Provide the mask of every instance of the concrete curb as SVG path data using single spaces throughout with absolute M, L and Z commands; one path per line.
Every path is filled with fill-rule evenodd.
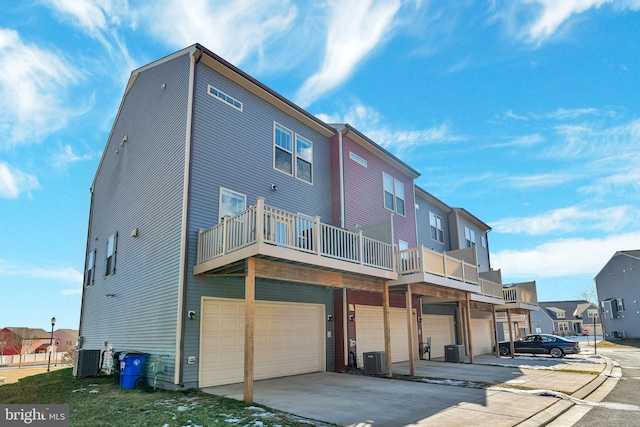
M 551 405 L 544 410 L 516 425 L 520 427 L 529 427 L 546 426 L 553 422 L 576 406 L 575 402 L 562 399 Z M 587 384 L 572 394 L 571 397 L 577 398 L 582 400 L 593 393 L 609 379 L 611 374 L 614 369 L 614 365 L 610 359 L 606 358 L 605 368 L 600 373 L 600 374 Z M 581 410 L 580 417 L 584 414 Z M 572 423 L 567 425 L 574 425 Z

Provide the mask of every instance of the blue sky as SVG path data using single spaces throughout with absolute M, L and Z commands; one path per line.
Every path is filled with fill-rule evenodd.
M 421 172 L 418 184 L 453 207 L 464 207 L 494 228 L 489 235 L 492 267 L 502 269 L 504 283 L 537 280 L 539 300 L 577 299 L 581 292 L 594 287 L 593 278 L 616 250 L 640 249 L 640 98 L 637 86 L 640 79 L 640 0 L 388 1 L 363 0 L 314 2 L 279 0 L 214 1 L 198 0 L 26 0 L 19 2 L 3 1 L 0 21 L 0 326 L 50 327 L 49 319 L 55 315 L 61 328 L 78 328 L 91 184 L 130 73 L 135 69 L 197 41 L 329 123 L 347 121 Z

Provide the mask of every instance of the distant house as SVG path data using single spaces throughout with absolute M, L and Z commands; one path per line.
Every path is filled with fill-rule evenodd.
M 640 338 L 640 250 L 617 251 L 595 277 L 596 286 L 605 330 L 605 337 L 610 339 L 623 338 Z
M 569 335 L 583 335 L 585 330 L 589 330 L 589 334 L 594 334 L 593 319 L 588 317 L 588 309 L 599 309 L 596 305 L 585 300 L 573 300 L 571 301 L 560 301 L 538 302 L 540 310 L 531 314 L 532 318 L 533 332 L 538 333 L 546 333 L 564 336 Z M 602 335 L 600 322 L 596 318 L 595 335 Z
M 50 334 L 42 329 L 36 329 L 21 327 L 5 327 L 0 332 L 0 354 L 5 355 L 17 355 L 24 354 L 43 353 L 47 352 L 50 341 Z
M 70 349 L 75 347 L 78 336 L 78 330 L 70 329 L 59 329 L 54 332 L 54 336 L 56 347 L 56 351 L 61 352 L 66 352 Z

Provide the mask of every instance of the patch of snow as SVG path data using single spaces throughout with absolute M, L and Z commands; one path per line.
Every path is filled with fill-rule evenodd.
M 81 389 L 77 389 L 72 391 L 73 393 L 78 392 L 86 391 L 86 388 L 79 388 Z
M 95 389 L 91 390 L 90 389 L 89 393 L 99 393 L 99 390 Z
M 254 424 L 254 426 L 259 427 L 264 427 L 264 423 L 261 421 L 255 421 Z
M 265 411 L 265 409 L 260 407 L 250 406 L 248 407 L 244 408 L 248 410 Z
M 163 424 L 163 426 L 161 427 L 170 427 L 170 425 L 168 424 Z
M 87 386 L 92 387 L 98 387 L 98 384 L 90 384 Z
M 191 408 L 187 406 L 178 406 L 176 409 L 177 411 L 182 412 L 190 410 Z
M 421 382 L 432 384 L 448 385 L 455 386 L 473 388 L 483 388 L 483 386 L 477 383 L 469 381 L 462 380 L 440 379 L 436 379 L 422 378 Z
M 230 419 L 225 419 L 225 422 L 234 423 L 238 423 L 244 419 L 242 418 L 228 418 Z

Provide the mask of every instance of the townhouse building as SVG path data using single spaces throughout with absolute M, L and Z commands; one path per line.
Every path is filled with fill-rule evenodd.
M 462 345 L 472 363 L 475 341 L 483 353 L 495 348 L 495 312 L 500 310 L 523 309 L 516 300 L 510 302 L 490 265 L 487 235 L 489 227 L 464 209 L 451 208 L 414 184 L 419 173 L 348 124 L 326 124 L 197 43 L 132 72 L 91 188 L 91 204 L 79 338 L 80 350 L 144 351 L 164 364 L 156 379 L 161 387 L 179 389 L 244 382 L 245 400 L 252 401 L 253 380 L 320 371 L 338 371 L 362 367 L 365 352 L 385 351 L 386 374 L 390 376 L 393 362 L 422 358 L 426 341 L 435 349 L 451 344 Z

